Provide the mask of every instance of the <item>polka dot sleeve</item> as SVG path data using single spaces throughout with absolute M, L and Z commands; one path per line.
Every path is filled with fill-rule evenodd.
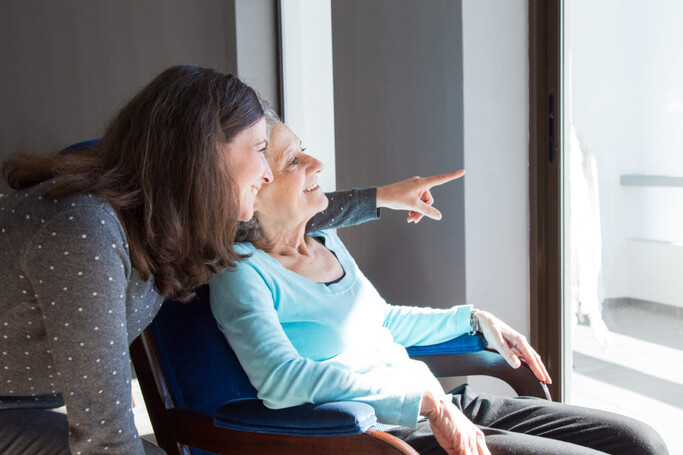
M 307 232 L 328 229 L 338 228 L 360 224 L 369 221 L 379 219 L 380 211 L 376 205 L 376 199 L 377 187 L 370 187 L 361 189 L 355 188 L 351 190 L 330 193 L 326 193 L 329 203 L 327 208 L 313 217 L 307 225 Z
M 135 427 L 131 404 L 131 375 L 129 363 L 126 306 L 125 302 L 130 266 L 123 234 L 117 219 L 103 208 L 100 216 L 92 216 L 98 212 L 73 210 L 62 213 L 47 223 L 28 246 L 23 259 L 23 266 L 34 287 L 39 307 L 44 319 L 57 386 L 62 393 L 67 410 L 70 448 L 73 454 L 107 453 L 112 454 L 145 454 Z

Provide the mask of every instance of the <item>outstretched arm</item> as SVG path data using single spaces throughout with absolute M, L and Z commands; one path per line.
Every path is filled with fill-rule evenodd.
M 323 211 L 315 215 L 307 224 L 307 232 L 343 227 L 361 224 L 366 222 L 378 219 L 380 214 L 377 203 L 377 193 L 378 189 L 374 187 L 360 189 L 356 188 L 351 190 L 326 193 L 329 203 L 328 207 Z
M 464 170 L 452 172 L 429 177 L 415 177 L 377 188 L 373 187 L 326 193 L 330 204 L 326 210 L 315 215 L 309 222 L 307 226 L 307 232 L 351 226 L 378 219 L 380 214 L 379 209 L 383 207 L 395 210 L 405 210 L 409 212 L 407 221 L 417 223 L 424 215 L 436 220 L 441 219 L 441 213 L 431 205 L 435 202 L 429 189 L 461 177 L 465 174 Z
M 399 182 L 379 187 L 377 191 L 377 206 L 389 208 L 395 210 L 406 210 L 410 212 L 406 221 L 418 223 L 424 215 L 435 220 L 440 220 L 442 216 L 440 212 L 432 206 L 434 200 L 430 192 L 431 188 L 438 186 L 459 178 L 465 175 L 465 170 L 451 172 L 428 177 L 420 177 L 416 176 Z

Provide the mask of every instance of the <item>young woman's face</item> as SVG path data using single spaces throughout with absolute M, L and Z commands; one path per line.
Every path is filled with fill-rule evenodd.
M 267 125 L 264 117 L 256 123 L 240 132 L 231 143 L 222 146 L 229 173 L 234 183 L 239 203 L 239 221 L 248 221 L 253 217 L 255 199 L 263 184 L 271 182 L 273 176 L 265 156 L 268 144 Z

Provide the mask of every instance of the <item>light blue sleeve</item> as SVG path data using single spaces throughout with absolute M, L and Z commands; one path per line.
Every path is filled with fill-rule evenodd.
M 288 339 L 278 320 L 273 294 L 266 278 L 246 261 L 242 261 L 235 271 L 224 272 L 211 282 L 211 306 L 219 326 L 265 405 L 271 408 L 289 407 L 307 403 L 315 403 L 337 401 L 357 401 L 371 404 L 381 422 L 411 427 L 416 427 L 423 390 L 409 390 L 397 384 L 377 384 L 360 374 L 301 357 Z
M 436 344 L 446 341 L 466 333 L 470 332 L 470 315 L 473 305 L 462 305 L 453 307 L 449 309 L 438 309 L 419 307 L 387 305 L 387 311 L 383 325 L 390 330 L 395 342 L 407 347 L 412 346 Z

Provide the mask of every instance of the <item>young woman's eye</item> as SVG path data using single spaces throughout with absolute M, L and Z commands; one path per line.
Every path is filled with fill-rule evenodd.
M 261 153 L 265 154 L 268 150 L 267 146 L 263 147 L 263 148 L 259 150 L 259 153 Z

